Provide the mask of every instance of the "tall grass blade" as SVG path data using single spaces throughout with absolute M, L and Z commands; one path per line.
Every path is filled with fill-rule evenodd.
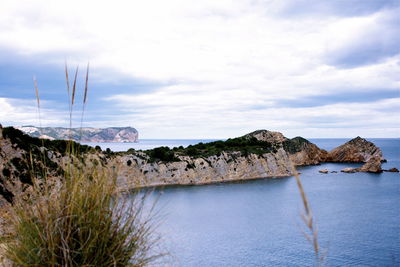
M 70 87 L 69 74 L 68 70 L 67 61 L 65 61 L 65 73 L 66 83 L 68 98 L 68 103 L 69 113 L 71 113 L 71 100 Z
M 72 119 L 73 107 L 75 99 L 76 86 L 78 70 L 79 70 L 79 66 L 77 66 L 74 77 L 72 91 L 70 106 L 70 138 L 68 139 L 72 140 Z
M 321 256 L 320 248 L 318 240 L 318 232 L 316 226 L 314 222 L 314 218 L 311 210 L 310 205 L 303 187 L 299 174 L 296 169 L 295 171 L 294 169 L 294 174 L 303 204 L 304 209 L 304 213 L 301 217 L 310 234 L 307 234 L 305 231 L 303 232 L 307 240 L 312 244 L 314 252 L 316 259 L 317 266 L 322 266 L 323 261 L 324 259 L 322 254 Z
M 85 106 L 87 99 L 88 86 L 89 70 L 89 64 L 88 62 L 87 67 L 85 82 L 84 97 L 83 103 Z
M 75 98 L 76 87 L 77 77 L 78 72 L 79 68 L 79 65 L 76 69 L 74 78 L 72 92 L 71 105 L 73 106 Z
M 40 128 L 42 127 L 41 120 L 40 103 L 40 98 L 39 93 L 38 84 L 37 80 L 35 76 L 33 76 L 34 87 L 35 91 L 36 98 L 38 111 L 39 123 Z M 40 129 L 39 131 L 41 131 Z
M 87 67 L 85 81 L 84 95 L 83 102 L 81 118 L 80 133 L 80 139 L 79 137 L 80 141 L 82 137 L 82 130 L 83 120 L 85 108 L 87 102 L 88 88 L 89 68 L 89 63 L 88 61 Z
M 70 104 L 70 90 L 69 75 L 68 70 L 67 63 L 65 60 L 65 70 L 66 82 L 68 97 L 68 104 Z

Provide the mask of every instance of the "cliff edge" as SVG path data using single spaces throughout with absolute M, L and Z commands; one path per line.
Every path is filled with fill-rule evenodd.
M 40 139 L 26 135 L 20 131 L 11 127 L 0 128 L 0 202 L 12 202 L 14 195 L 24 193 L 32 184 L 32 177 L 41 177 L 45 172 L 57 180 L 63 179 L 64 170 L 67 162 L 72 162 L 77 166 L 87 167 L 94 166 L 101 168 L 112 168 L 118 170 L 118 182 L 121 190 L 127 190 L 138 187 L 142 187 L 179 184 L 184 185 L 190 185 L 245 180 L 260 178 L 272 178 L 292 176 L 296 171 L 294 166 L 314 165 L 326 162 L 368 162 L 363 166 L 355 171 L 362 171 L 379 172 L 382 153 L 380 149 L 370 142 L 358 137 L 329 152 L 325 151 L 309 141 L 301 137 L 287 138 L 280 133 L 263 130 L 259 130 L 243 136 L 226 140 L 175 148 L 161 147 L 144 151 L 136 151 L 131 149 L 126 152 L 115 153 L 74 143 L 76 154 L 72 157 L 65 152 L 68 142 L 63 140 L 54 140 Z

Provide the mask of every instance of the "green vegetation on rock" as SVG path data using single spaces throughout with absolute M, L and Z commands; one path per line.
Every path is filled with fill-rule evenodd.
M 206 158 L 210 156 L 219 156 L 223 152 L 240 152 L 243 156 L 247 156 L 250 154 L 254 154 L 261 155 L 267 153 L 275 153 L 281 145 L 258 140 L 254 137 L 250 138 L 246 137 L 239 137 L 237 138 L 229 139 L 225 141 L 216 141 L 208 143 L 199 143 L 194 145 L 190 145 L 185 148 L 182 146 L 171 149 L 165 146 L 142 151 L 147 154 L 149 162 L 169 162 L 180 161 L 179 156 L 189 156 L 195 158 Z M 135 150 L 130 149 L 127 151 L 122 154 L 134 154 L 138 155 Z
M 307 139 L 300 137 L 294 137 L 296 138 L 289 139 L 285 141 L 282 143 L 283 147 L 288 153 L 293 154 L 297 152 L 300 152 L 305 146 L 306 145 L 311 144 Z
M 39 147 L 44 147 L 51 151 L 59 152 L 65 156 L 67 149 L 68 145 L 72 143 L 76 152 L 80 153 L 84 153 L 88 152 L 93 149 L 92 147 L 67 140 L 55 140 L 41 139 L 29 136 L 30 135 L 25 134 L 21 131 L 12 127 L 3 127 L 3 134 L 4 138 L 9 138 L 11 142 L 21 149 L 25 151 L 32 151 L 32 149 Z
M 149 150 L 145 151 L 145 152 L 149 157 L 149 162 L 155 162 L 159 161 L 168 162 L 179 161 L 179 160 L 175 155 L 174 151 L 169 148 L 170 147 L 162 146 L 164 147 L 159 147 Z

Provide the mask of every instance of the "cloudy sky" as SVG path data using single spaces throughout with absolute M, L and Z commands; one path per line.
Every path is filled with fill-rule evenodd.
M 239 136 L 257 129 L 281 130 L 286 136 L 323 137 L 400 137 L 400 0 L 212 0 L 172 0 L 56 1 L 46 0 L 28 1 L 2 0 L 0 4 L 0 122 L 4 125 L 39 125 L 32 76 L 37 76 L 41 100 L 41 125 L 46 126 L 68 126 L 68 97 L 65 85 L 64 65 L 67 60 L 71 74 L 79 64 L 79 91 L 74 126 L 80 126 L 81 93 L 86 65 L 90 61 L 89 99 L 83 126 L 105 127 L 112 126 L 132 126 L 138 128 L 141 138 L 223 138 Z

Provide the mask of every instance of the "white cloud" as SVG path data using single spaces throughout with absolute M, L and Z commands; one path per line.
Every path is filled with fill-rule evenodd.
M 400 81 L 397 74 L 400 70 L 399 55 L 382 60 L 378 64 L 361 66 L 351 69 L 342 69 L 327 65 L 326 56 L 333 51 L 345 50 L 360 33 L 368 32 L 368 28 L 385 29 L 378 25 L 389 11 L 385 9 L 358 17 L 345 18 L 332 14 L 316 18 L 305 16 L 293 18 L 276 15 L 284 5 L 275 2 L 216 0 L 196 1 L 173 0 L 130 1 L 126 0 L 110 1 L 23 1 L 3 0 L 0 12 L 0 42 L 3 47 L 24 55 L 37 55 L 43 53 L 53 53 L 46 63 L 64 64 L 64 57 L 69 58 L 70 63 L 85 62 L 89 59 L 96 72 L 92 78 L 101 76 L 100 69 L 110 69 L 114 72 L 136 78 L 171 84 L 158 88 L 154 92 L 142 94 L 133 93 L 107 97 L 123 115 L 97 121 L 98 125 L 110 123 L 135 126 L 145 133 L 144 137 L 226 137 L 260 128 L 281 130 L 295 128 L 300 135 L 304 129 L 321 128 L 321 133 L 340 134 L 344 131 L 327 132 L 325 128 L 336 129 L 340 126 L 366 128 L 370 122 L 365 118 L 372 114 L 375 125 L 392 128 L 390 131 L 364 130 L 374 135 L 378 133 L 396 135 L 397 127 L 391 127 L 388 118 L 400 122 L 392 113 L 399 108 L 395 105 L 391 112 L 381 112 L 373 104 L 341 104 L 307 108 L 277 107 L 282 99 L 300 99 L 304 97 L 352 92 L 370 92 L 382 89 L 399 91 Z M 334 125 L 329 123 L 330 115 L 343 121 L 336 119 Z M 165 128 L 165 133 L 153 133 L 159 127 Z M 327 119 L 326 124 L 312 118 Z M 370 100 L 373 103 L 388 103 Z M 304 130 L 305 135 L 311 132 Z
M 26 100 L 14 98 L 8 98 L 0 97 L 0 122 L 5 126 L 14 125 L 18 126 L 25 125 L 59 126 L 64 127 L 69 126 L 69 114 L 67 110 L 59 110 L 60 105 L 56 104 L 51 101 L 45 101 L 41 100 L 40 105 L 40 116 L 39 114 L 39 110 L 37 106 L 36 100 Z M 81 111 L 77 110 L 73 114 L 72 122 L 74 127 L 80 126 L 80 119 Z

